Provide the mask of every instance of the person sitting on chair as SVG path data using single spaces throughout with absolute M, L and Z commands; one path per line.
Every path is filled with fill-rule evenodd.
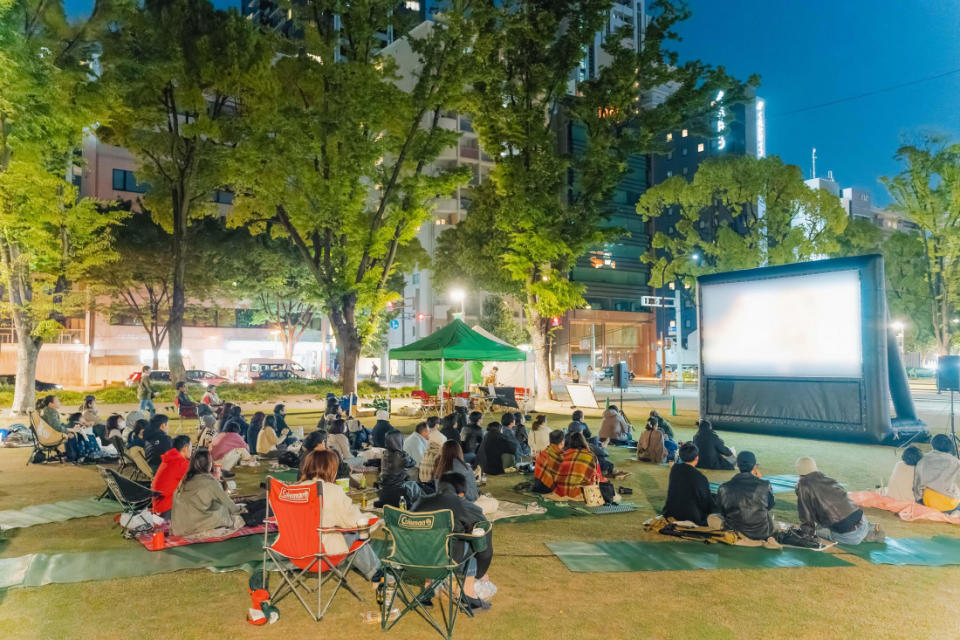
M 516 443 L 509 440 L 501 434 L 501 425 L 497 422 L 492 422 L 487 425 L 487 430 L 478 450 L 477 461 L 486 475 L 503 475 L 507 467 L 504 462 L 515 460 L 516 448 Z
M 725 528 L 735 531 L 753 540 L 766 540 L 774 534 L 774 525 L 771 511 L 775 502 L 770 483 L 763 479 L 758 469 L 755 455 L 749 451 L 742 451 L 737 456 L 737 467 L 739 471 L 733 478 L 720 486 L 717 495 L 717 504 L 724 521 Z
M 73 441 L 76 453 L 80 460 L 87 459 L 97 459 L 102 458 L 105 454 L 101 449 L 92 429 L 84 424 L 82 418 L 82 413 L 76 412 L 69 415 L 67 421 L 67 429 L 74 437 Z M 67 457 L 70 461 L 70 454 L 67 450 Z
M 105 433 L 106 441 L 111 442 L 114 437 L 119 437 L 122 439 L 125 426 L 125 419 L 119 414 L 112 414 L 106 419 Z
M 411 511 L 418 512 L 430 512 L 444 510 L 450 510 L 453 514 L 455 533 L 470 533 L 478 523 L 485 521 L 482 509 L 464 497 L 467 483 L 466 477 L 460 473 L 451 472 L 440 477 L 437 492 L 419 499 Z M 492 537 L 488 532 L 487 537 L 487 548 L 469 560 L 464 568 L 466 576 L 463 585 L 462 600 L 473 609 L 490 609 L 490 604 L 477 598 L 475 588 L 477 577 L 484 579 L 491 563 L 493 554 Z M 468 556 L 468 546 L 466 541 L 455 545 L 452 555 L 456 561 L 462 562 Z
M 589 428 L 585 422 L 583 422 L 584 415 L 582 410 L 577 410 L 572 413 L 571 422 L 568 426 L 567 432 L 572 433 L 578 431 L 583 432 L 586 439 L 589 440 L 592 436 Z
M 180 381 L 176 383 L 175 389 L 177 393 L 177 401 L 179 412 L 182 416 L 189 417 L 196 415 L 197 403 L 191 400 L 187 391 L 187 383 L 184 381 Z
M 587 442 L 582 432 L 575 432 L 568 435 L 567 440 L 567 448 L 564 452 L 554 487 L 554 493 L 561 497 L 566 497 L 579 500 L 583 499 L 582 487 L 604 481 L 597 458 Z
M 232 534 L 242 527 L 262 524 L 265 516 L 265 500 L 258 500 L 245 504 L 235 503 L 224 488 L 222 482 L 212 475 L 213 460 L 208 450 L 199 448 L 192 456 L 187 472 L 173 496 L 170 531 L 173 535 L 201 539 L 222 537 Z
M 626 444 L 631 441 L 632 433 L 632 427 L 621 412 L 616 405 L 611 405 L 604 411 L 598 436 L 604 444 L 612 442 L 615 444 Z
M 458 426 L 456 413 L 452 413 L 442 417 L 440 433 L 448 440 L 453 440 L 459 443 L 461 439 L 460 430 Z
M 244 440 L 239 432 L 240 427 L 236 422 L 232 421 L 226 425 L 225 430 L 214 437 L 210 445 L 210 451 L 215 463 L 221 464 L 224 477 L 229 478 L 233 476 L 232 470 L 238 463 L 255 464 L 256 460 L 250 453 Z
M 375 415 L 376 421 L 371 434 L 371 438 L 372 446 L 381 448 L 385 447 L 385 436 L 396 429 L 391 424 L 389 420 L 390 416 L 386 410 L 378 410 Z
M 698 423 L 698 431 L 694 437 L 693 441 L 697 446 L 700 453 L 699 467 L 703 469 L 728 470 L 734 469 L 733 458 L 734 452 L 724 445 L 723 441 L 716 433 L 708 420 L 700 419 Z
M 411 506 L 421 494 L 420 486 L 416 482 L 411 480 L 409 470 L 416 468 L 416 462 L 404 452 L 403 437 L 400 431 L 395 430 L 387 434 L 385 441 L 385 453 L 381 459 L 378 498 L 374 506 L 379 508 L 386 504 L 398 507 L 402 498 Z
M 150 422 L 146 419 L 136 420 L 127 438 L 127 448 L 138 446 L 145 449 L 145 442 L 143 438 L 144 433 L 148 428 Z
M 659 464 L 665 460 L 666 456 L 666 450 L 664 444 L 664 434 L 656 425 L 655 420 L 651 419 L 647 423 L 643 432 L 640 436 L 637 447 L 637 460 L 652 462 Z
M 474 470 L 464 461 L 462 449 L 459 442 L 455 440 L 447 440 L 442 447 L 440 455 L 434 468 L 433 478 L 436 482 L 444 475 L 451 472 L 464 475 L 466 482 L 464 493 L 464 499 L 475 503 L 479 496 Z
M 336 451 L 342 460 L 344 460 L 352 457 L 349 440 L 347 434 L 346 421 L 338 418 L 331 426 L 327 440 L 327 447 L 332 450 Z
M 656 420 L 658 428 L 666 434 L 672 441 L 675 437 L 671 424 L 659 414 L 656 410 L 650 410 L 649 418 Z
M 157 469 L 161 463 L 163 454 L 172 448 L 172 441 L 167 433 L 169 426 L 169 418 L 164 414 L 156 414 L 150 420 L 148 428 L 143 433 L 145 456 L 146 461 L 153 469 Z
M 403 451 L 419 466 L 429 445 L 429 440 L 430 430 L 426 422 L 420 422 L 416 426 L 414 431 L 403 440 Z
M 465 460 L 472 462 L 476 457 L 476 453 L 483 438 L 484 430 L 481 422 L 483 415 L 480 411 L 474 411 L 469 414 L 466 425 L 461 432 L 461 443 L 464 452 Z
M 322 497 L 321 526 L 327 528 L 339 528 L 352 529 L 357 527 L 358 521 L 373 518 L 372 514 L 364 513 L 355 505 L 350 497 L 335 483 L 340 460 L 336 453 L 330 450 L 322 450 L 309 452 L 303 461 L 300 480 L 296 483 L 300 485 L 321 483 L 320 492 Z M 382 574 L 380 560 L 370 544 L 366 544 L 357 553 L 351 568 L 371 582 L 378 582 Z M 323 532 L 323 548 L 326 553 L 332 555 L 346 554 L 352 544 L 357 540 L 358 534 L 354 532 Z
M 188 470 L 192 453 L 192 445 L 189 435 L 178 435 L 173 440 L 172 448 L 163 454 L 160 465 L 151 483 L 151 489 L 155 492 L 163 494 L 159 497 L 154 496 L 152 500 L 152 512 L 168 520 L 170 519 L 174 493 Z
M 223 403 L 218 396 L 215 385 L 211 384 L 207 386 L 200 402 L 215 410 L 223 405 Z
M 553 489 L 563 456 L 563 447 L 564 433 L 560 430 L 552 430 L 548 436 L 548 445 L 538 453 L 535 463 L 534 480 L 532 491 L 541 494 L 550 493 Z
M 931 441 L 932 451 L 923 456 L 916 466 L 913 488 L 915 499 L 925 505 L 942 512 L 950 512 L 958 509 L 960 505 L 960 463 L 950 437 L 945 434 L 937 434 Z
M 826 540 L 852 545 L 858 544 L 864 541 L 883 541 L 884 537 L 878 526 L 871 526 L 861 509 L 850 499 L 846 491 L 838 482 L 819 471 L 813 458 L 805 456 L 797 459 L 795 466 L 799 478 L 795 491 L 798 499 L 797 507 L 802 530 L 808 535 L 815 535 Z
M 923 455 L 918 447 L 911 445 L 904 449 L 901 459 L 896 463 L 885 491 L 885 495 L 895 500 L 912 503 L 916 501 L 913 490 L 916 467 Z
M 696 469 L 699 457 L 699 451 L 694 443 L 686 443 L 679 448 L 680 463 L 673 465 L 670 471 L 666 502 L 662 512 L 663 516 L 679 521 L 689 521 L 701 526 L 707 525 L 707 516 L 714 512 L 715 505 L 706 476 Z
M 257 450 L 257 441 L 259 437 L 259 434 L 264 425 L 265 419 L 265 413 L 257 410 L 251 418 L 250 424 L 244 437 L 249 449 L 252 454 L 255 454 Z

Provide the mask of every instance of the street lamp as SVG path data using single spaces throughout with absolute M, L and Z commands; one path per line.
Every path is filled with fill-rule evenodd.
M 463 289 L 458 288 L 451 290 L 450 295 L 453 302 L 459 302 L 461 307 L 461 314 L 465 316 L 465 293 Z
M 903 357 L 904 353 L 904 323 L 900 321 L 895 321 L 890 325 L 893 330 L 894 328 L 898 347 L 901 357 Z

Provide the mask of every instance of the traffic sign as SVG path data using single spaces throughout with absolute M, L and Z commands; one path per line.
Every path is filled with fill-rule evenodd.
M 400 323 L 398 319 L 392 319 L 389 324 L 390 328 L 394 330 L 399 330 L 400 328 Z

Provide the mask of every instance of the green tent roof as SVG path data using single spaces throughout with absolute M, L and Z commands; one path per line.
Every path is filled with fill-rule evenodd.
M 474 331 L 465 323 L 457 318 L 451 323 L 430 335 L 414 343 L 388 351 L 391 360 L 438 360 L 442 359 L 457 360 L 517 361 L 526 360 L 526 353 L 514 347 L 494 341 Z

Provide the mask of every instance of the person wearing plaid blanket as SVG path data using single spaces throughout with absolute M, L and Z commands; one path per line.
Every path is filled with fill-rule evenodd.
M 575 432 L 568 435 L 568 445 L 561 462 L 554 487 L 554 493 L 559 496 L 575 499 L 583 499 L 582 487 L 596 483 L 605 481 L 601 473 L 597 459 L 586 440 L 582 432 Z
M 536 459 L 534 474 L 535 480 L 531 491 L 543 494 L 550 493 L 553 489 L 563 456 L 562 446 L 564 435 L 562 430 L 554 430 L 549 433 L 549 445 L 539 452 Z

